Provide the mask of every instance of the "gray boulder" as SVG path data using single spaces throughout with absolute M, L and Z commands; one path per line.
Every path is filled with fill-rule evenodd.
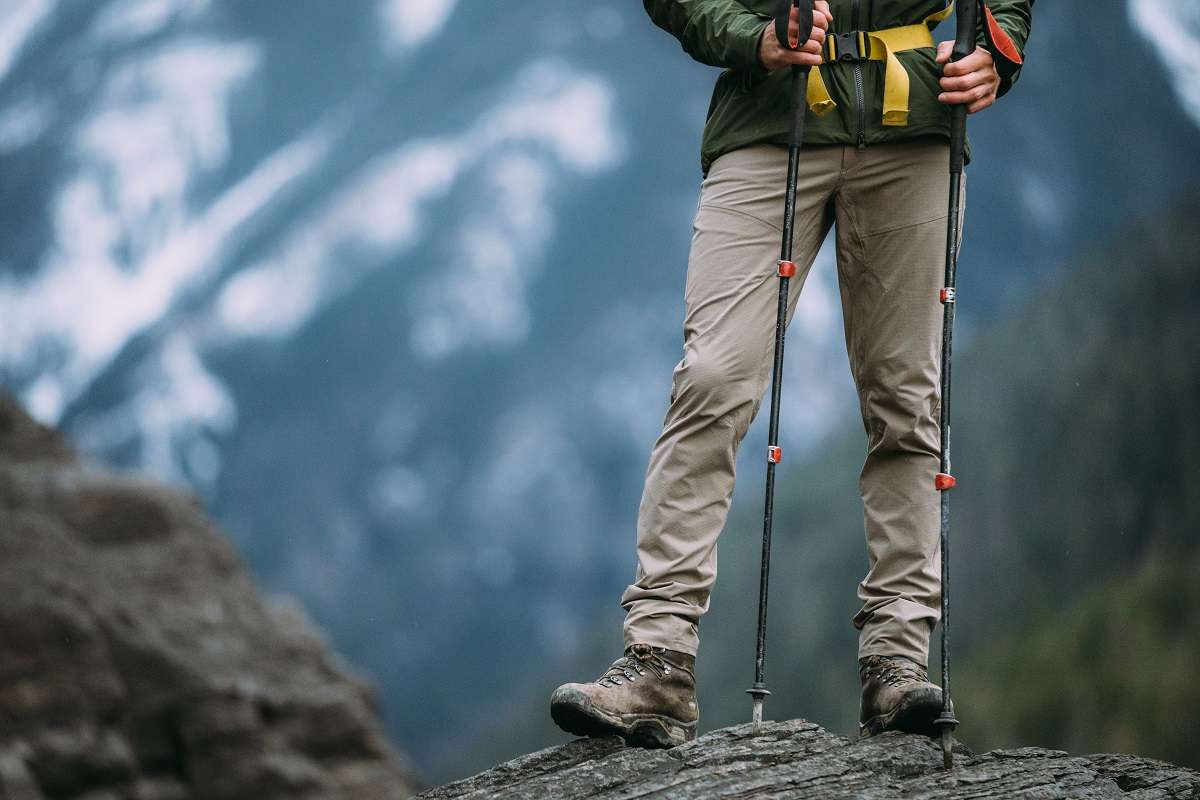
M 0 396 L 0 800 L 231 800 L 391 798 L 410 796 L 416 784 L 412 770 L 383 736 L 371 690 L 341 662 L 294 603 L 263 600 L 232 549 L 191 496 L 161 485 L 84 466 L 55 433 L 35 423 L 7 395 Z

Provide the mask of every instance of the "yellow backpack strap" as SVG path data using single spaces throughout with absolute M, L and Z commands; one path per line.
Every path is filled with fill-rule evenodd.
M 806 100 L 811 111 L 818 116 L 822 116 L 833 110 L 837 104 L 832 98 L 825 83 L 819 66 L 811 69 L 807 90 Z
M 945 8 L 926 17 L 921 23 L 859 34 L 858 48 L 860 53 L 869 50 L 869 60 L 884 61 L 883 124 L 887 126 L 907 126 L 909 110 L 910 78 L 895 53 L 934 46 L 931 28 L 948 17 L 954 11 L 954 0 L 951 0 Z M 811 71 L 806 98 L 810 109 L 819 116 L 833 110 L 837 105 L 830 94 L 818 67 Z M 839 56 L 836 37 L 826 37 L 824 57 L 826 62 L 836 61 Z
M 934 46 L 932 35 L 925 22 L 919 24 L 875 31 L 868 35 L 870 42 L 870 60 L 885 61 L 884 74 L 883 121 L 884 126 L 907 126 L 909 110 L 910 77 L 895 54 L 903 51 Z
M 908 122 L 910 86 L 909 75 L 896 56 L 898 52 L 935 46 L 931 31 L 939 23 L 948 17 L 954 10 L 954 0 L 950 0 L 945 8 L 928 16 L 919 24 L 875 31 L 869 34 L 871 45 L 871 59 L 885 61 L 885 79 L 882 123 L 886 126 L 905 126 Z

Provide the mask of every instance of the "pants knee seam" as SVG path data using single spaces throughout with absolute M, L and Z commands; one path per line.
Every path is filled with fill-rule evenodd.
M 775 231 L 782 231 L 782 227 L 769 221 L 738 208 L 731 206 L 722 204 L 701 202 L 698 207 L 698 211 L 705 208 L 737 215 L 752 220 L 770 228 Z

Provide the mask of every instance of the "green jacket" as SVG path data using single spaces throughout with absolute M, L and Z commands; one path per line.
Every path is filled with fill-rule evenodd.
M 715 86 L 702 139 L 701 166 L 705 175 L 716 157 L 743 146 L 765 142 L 788 145 L 790 122 L 789 69 L 767 72 L 758 60 L 759 40 L 765 26 L 771 23 L 775 0 L 644 0 L 645 9 L 655 23 L 675 36 L 688 54 L 702 63 L 725 68 Z M 920 48 L 895 54 L 909 75 L 909 112 L 907 126 L 884 126 L 882 120 L 884 66 L 880 61 L 826 63 L 819 68 L 836 108 L 823 116 L 807 113 L 804 144 L 855 144 L 861 146 L 933 135 L 949 139 L 950 107 L 937 101 L 942 66 L 935 63 L 935 48 Z M 944 9 L 949 0 L 830 0 L 834 31 L 875 30 L 915 24 Z M 1031 27 L 1033 0 L 988 0 L 996 20 L 1023 55 Z M 999 94 L 1007 92 L 1019 76 L 1019 70 L 1002 81 Z M 941 38 L 954 38 L 952 29 Z M 863 90 L 855 90 L 859 80 Z

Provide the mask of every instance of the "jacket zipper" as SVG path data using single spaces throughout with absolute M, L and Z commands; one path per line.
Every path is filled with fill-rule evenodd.
M 866 148 L 866 135 L 865 130 L 866 120 L 864 80 L 860 62 L 856 61 L 853 65 L 853 76 L 858 113 L 857 128 L 857 148 L 860 152 Z M 852 30 L 862 30 L 860 14 L 860 0 L 852 0 Z

